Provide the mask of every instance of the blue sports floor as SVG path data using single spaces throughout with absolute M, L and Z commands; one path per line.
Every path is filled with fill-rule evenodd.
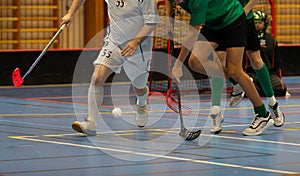
M 250 101 L 245 97 L 236 108 L 229 108 L 229 96 L 224 95 L 223 107 L 225 120 L 223 124 L 223 131 L 217 135 L 208 134 L 209 127 L 208 116 L 210 104 L 210 94 L 203 94 L 196 98 L 193 94 L 187 94 L 183 96 L 183 104 L 192 108 L 194 113 L 184 116 L 186 126 L 190 128 L 194 127 L 203 129 L 203 134 L 195 141 L 183 141 L 178 135 L 179 129 L 179 116 L 166 106 L 164 96 L 160 95 L 151 95 L 149 99 L 150 116 L 148 125 L 144 128 L 137 128 L 134 121 L 134 98 L 126 83 L 121 83 L 113 88 L 108 83 L 105 87 L 105 97 L 97 123 L 98 136 L 92 137 L 87 137 L 73 131 L 70 125 L 73 121 L 87 116 L 86 97 L 87 85 L 60 85 L 24 86 L 19 89 L 11 87 L 0 87 L 0 176 L 44 176 L 48 175 L 65 176 L 149 176 L 163 176 L 192 175 L 215 176 L 261 176 L 274 176 L 300 174 L 300 77 L 287 77 L 283 79 L 287 86 L 291 97 L 277 97 L 280 106 L 286 117 L 286 124 L 280 128 L 271 126 L 260 136 L 243 136 L 242 132 L 251 122 L 253 118 L 253 112 Z M 112 116 L 111 111 L 114 106 L 122 107 L 123 115 L 120 119 Z

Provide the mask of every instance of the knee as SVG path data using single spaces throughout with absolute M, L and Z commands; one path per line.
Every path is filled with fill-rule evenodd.
M 259 51 L 249 51 L 247 52 L 250 58 L 251 66 L 254 70 L 258 70 L 262 68 L 263 64 L 263 62 Z
M 141 89 L 139 88 L 134 87 L 134 89 L 136 93 L 138 96 L 142 96 L 146 94 L 148 95 L 149 92 L 148 87 L 142 88 Z
M 243 70 L 242 72 L 240 70 L 234 69 L 230 69 L 226 70 L 228 71 L 229 78 L 230 77 L 237 81 L 237 83 L 239 79 L 243 73 L 242 74 Z
M 105 80 L 100 77 L 99 75 L 95 74 L 93 74 L 91 78 L 91 85 L 96 86 L 102 86 L 103 85 Z
M 195 60 L 193 59 L 189 59 L 188 62 L 189 67 L 194 71 L 196 70 L 196 64 L 197 64 Z
M 188 67 L 189 65 L 190 69 L 196 72 L 205 74 L 204 68 L 200 61 L 197 59 L 191 57 L 188 62 Z
M 251 63 L 251 65 L 254 70 L 258 70 L 262 68 L 263 64 L 263 61 L 260 59 L 254 59 Z

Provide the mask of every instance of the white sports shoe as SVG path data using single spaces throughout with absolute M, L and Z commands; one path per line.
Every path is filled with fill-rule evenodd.
M 81 133 L 91 136 L 95 136 L 97 135 L 96 130 L 96 124 L 94 122 L 90 121 L 89 122 L 86 118 L 85 121 L 81 122 L 77 121 L 74 121 L 72 124 L 72 128 L 76 131 L 80 133 Z
M 210 114 L 210 115 L 212 119 L 212 123 L 210 127 L 210 133 L 215 134 L 217 134 L 221 132 L 222 131 L 222 127 L 221 124 L 224 120 L 223 114 L 220 112 L 216 114 Z
M 277 103 L 273 106 L 268 105 L 270 106 L 268 106 L 271 114 L 271 116 L 274 121 L 274 126 L 276 127 L 280 127 L 284 125 L 285 120 L 285 116 L 283 112 L 279 109 L 278 102 L 275 102 Z
M 137 105 L 137 111 L 135 120 L 137 125 L 137 126 L 142 128 L 143 127 L 147 124 L 148 120 L 149 113 L 148 112 L 147 105 L 141 106 Z
M 239 84 L 235 84 L 234 86 L 233 84 L 233 90 L 231 94 L 230 107 L 234 107 L 238 105 L 241 101 L 243 98 L 245 94 L 244 90 L 242 88 Z M 253 82 L 253 77 L 252 79 L 249 75 L 249 79 Z
M 238 105 L 241 101 L 243 98 L 245 94 L 245 93 L 242 88 L 239 84 L 235 84 L 234 86 L 233 84 L 233 90 L 231 94 L 230 105 L 230 107 L 234 107 Z
M 247 136 L 250 136 L 259 135 L 268 127 L 275 122 L 274 121 L 271 117 L 271 115 L 269 112 L 267 117 L 258 117 L 258 115 L 255 115 L 255 117 L 250 126 L 243 131 L 242 133 Z

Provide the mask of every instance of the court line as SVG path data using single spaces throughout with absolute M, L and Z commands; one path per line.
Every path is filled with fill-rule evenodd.
M 296 146 L 300 146 L 300 144 L 296 143 L 283 142 L 267 140 L 256 139 L 247 137 L 243 137 L 243 138 L 238 137 L 224 136 L 222 134 L 220 135 L 213 135 L 213 137 L 222 138 L 232 139 L 236 140 L 251 141 L 264 143 L 268 143 L 284 145 Z M 0 122 L 6 122 L 23 124 L 32 125 L 42 126 L 53 127 L 59 127 L 65 129 L 70 127 L 61 126 L 49 125 L 44 124 L 40 124 L 25 122 L 14 121 L 8 120 L 4 120 L 0 119 Z M 178 131 L 174 131 L 174 130 L 178 130 L 181 128 L 172 128 L 172 130 L 169 129 L 171 128 L 166 129 L 160 128 L 154 128 L 152 129 L 147 129 L 144 131 L 154 131 L 161 132 L 163 131 L 171 133 L 178 133 Z M 141 130 L 122 130 L 118 131 L 110 131 L 98 133 L 99 134 L 121 133 L 130 133 L 139 131 Z M 240 124 L 236 125 L 225 125 L 222 127 L 237 127 L 248 126 L 248 124 Z M 77 133 L 71 133 L 69 134 L 49 134 L 52 135 L 56 135 L 65 136 L 79 134 Z M 300 122 L 286 122 L 285 125 L 292 124 L 300 124 Z M 208 126 L 199 126 L 195 128 L 211 128 Z M 211 136 L 210 134 L 200 134 L 202 135 Z M 12 136 L 15 137 L 21 137 L 19 136 Z M 27 137 L 25 136 L 20 136 L 23 137 Z
M 117 149 L 101 147 L 90 146 L 88 145 L 78 144 L 63 142 L 53 141 L 49 140 L 33 139 L 32 138 L 24 137 L 10 136 L 10 138 L 22 140 L 33 141 L 37 142 L 54 144 L 61 145 L 69 146 L 86 148 L 93 149 L 97 149 L 109 151 L 113 152 L 117 152 L 129 154 L 138 155 L 144 156 L 161 158 L 179 161 L 198 163 L 218 166 L 235 168 L 251 170 L 258 171 L 268 172 L 272 173 L 289 174 L 300 174 L 297 172 L 287 171 L 283 170 L 279 170 L 263 168 L 248 166 L 242 165 L 232 164 L 217 162 L 201 160 L 193 159 L 188 158 L 171 156 L 161 155 L 151 153 L 135 152 L 134 151 Z
M 220 138 L 231 139 L 236 140 L 247 141 L 251 141 L 263 143 L 269 143 L 274 144 L 285 145 L 296 146 L 300 146 L 300 144 L 298 143 L 282 142 L 278 141 L 266 140 L 259 139 L 249 138 L 242 138 L 227 136 L 215 135 L 214 137 Z M 209 136 L 208 134 L 207 136 Z

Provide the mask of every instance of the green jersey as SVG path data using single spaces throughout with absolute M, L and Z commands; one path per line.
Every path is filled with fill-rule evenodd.
M 183 8 L 183 9 L 189 13 L 190 13 L 190 24 L 194 26 L 204 24 L 209 28 L 216 30 L 221 29 L 229 25 L 230 24 L 240 16 L 244 13 L 244 10 L 240 3 L 236 0 L 184 0 L 183 2 L 178 4 Z
M 244 8 L 245 7 L 249 1 L 250 0 L 238 0 L 241 4 Z M 253 13 L 252 8 L 249 13 L 247 15 L 247 19 L 249 19 L 253 18 Z

